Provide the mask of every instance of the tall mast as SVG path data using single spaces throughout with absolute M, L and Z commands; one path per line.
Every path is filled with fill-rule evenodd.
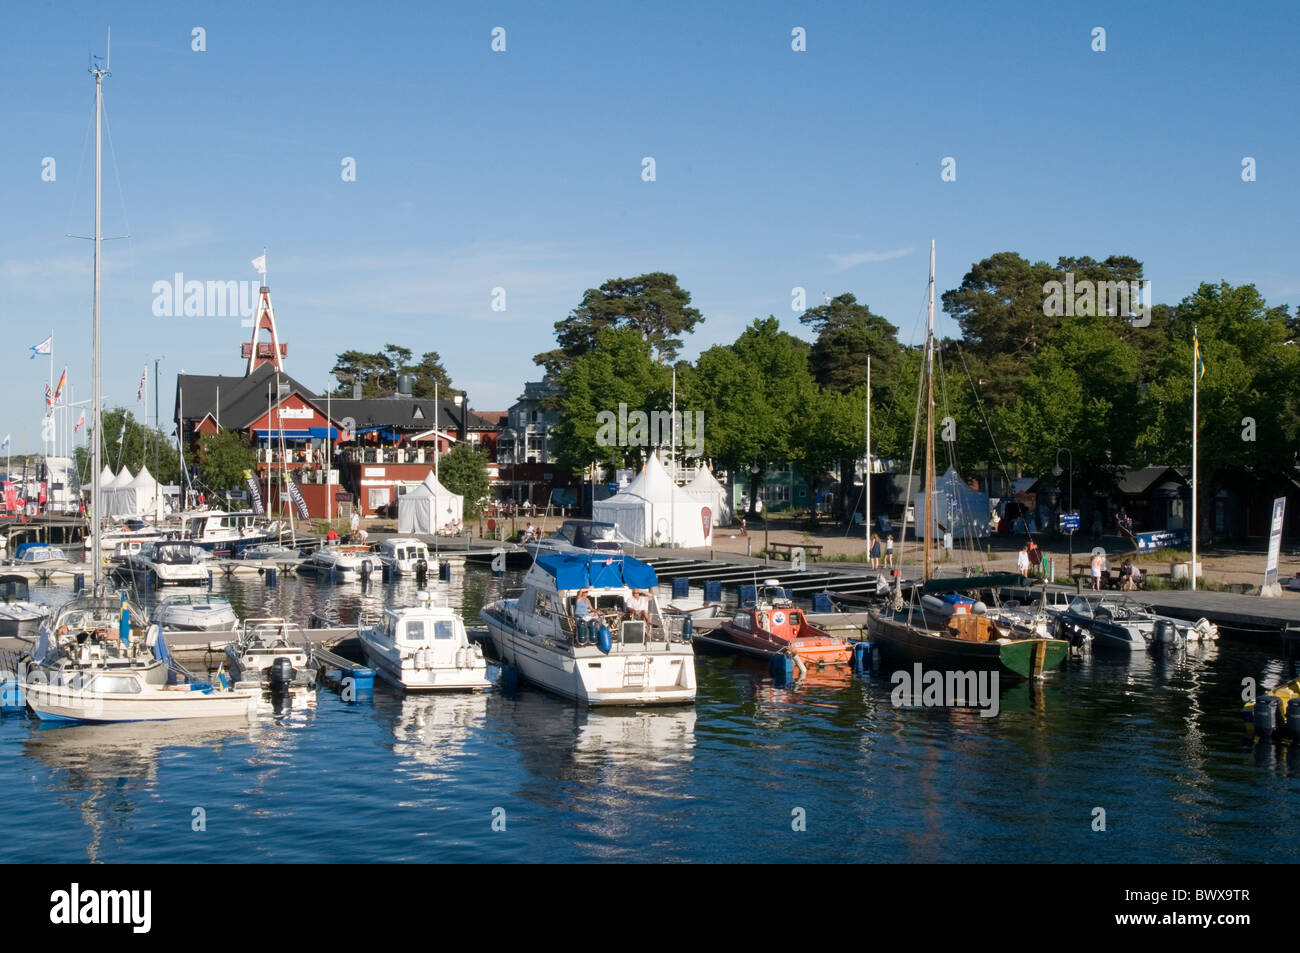
M 1193 409 L 1192 432 L 1192 487 L 1191 514 L 1191 563 L 1189 568 L 1190 588 L 1193 592 L 1196 588 L 1196 570 L 1198 543 L 1198 488 L 1197 483 L 1198 455 L 1198 388 L 1200 372 L 1199 343 L 1198 330 L 1194 325 L 1193 344 Z
M 98 589 L 101 579 L 100 523 L 101 458 L 102 452 L 100 403 L 101 398 L 100 356 L 101 346 L 101 312 L 100 297 L 102 273 L 101 184 L 101 139 L 102 83 L 104 76 L 109 73 L 107 57 L 104 66 L 92 66 L 90 72 L 95 76 L 96 90 L 95 133 L 95 214 L 94 237 L 94 279 L 92 353 L 92 498 L 91 502 L 92 522 L 92 591 Z
M 864 478 L 865 503 L 864 520 L 864 535 L 868 556 L 870 551 L 871 523 L 871 371 L 871 358 L 869 353 L 867 359 L 867 384 L 866 433 L 866 470 Z
M 926 354 L 926 386 L 927 420 L 925 495 L 924 504 L 926 524 L 924 535 L 924 579 L 932 578 L 932 536 L 935 524 L 933 508 L 933 493 L 932 476 L 934 469 L 934 403 L 933 384 L 935 245 L 932 239 L 930 254 L 930 266 L 928 290 Z

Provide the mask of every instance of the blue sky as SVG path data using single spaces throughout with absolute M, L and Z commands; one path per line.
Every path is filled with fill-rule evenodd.
M 249 333 L 235 317 L 154 317 L 152 284 L 181 272 L 190 280 L 255 280 L 249 261 L 267 247 L 274 301 L 290 374 L 319 389 L 339 351 L 403 344 L 418 354 L 435 349 L 476 409 L 505 409 L 539 371 L 530 358 L 553 345 L 553 324 L 607 277 L 673 271 L 706 317 L 683 355 L 733 340 L 751 319 L 772 314 L 801 334 L 790 292 L 803 286 L 811 303 L 850 290 L 915 340 L 923 314 L 929 239 L 938 241 L 937 289 L 955 288 L 973 262 L 1003 249 L 1054 262 L 1059 255 L 1129 254 L 1143 261 L 1157 301 L 1176 302 L 1204 281 L 1254 282 L 1271 303 L 1300 304 L 1295 212 L 1300 207 L 1296 4 L 1060 4 L 766 3 L 542 4 L 320 3 L 302 9 L 264 3 L 7 5 L 0 17 L 0 81 L 5 103 L 0 175 L 0 315 L 9 345 L 0 356 L 0 433 L 12 432 L 14 449 L 38 449 L 47 364 L 26 351 L 54 329 L 56 372 L 68 363 L 78 399 L 90 395 L 91 243 L 64 237 L 93 228 L 93 82 L 85 68 L 112 26 L 112 75 L 104 84 L 113 149 L 105 141 L 104 234 L 132 238 L 105 244 L 103 384 L 111 405 L 134 407 L 141 367 L 163 354 L 161 396 L 168 433 L 176 372 L 242 374 L 238 348 Z M 940 181 L 942 157 L 956 158 L 957 181 Z M 1257 182 L 1241 181 L 1242 157 L 1256 158 Z M 506 52 L 491 51 L 492 29 L 506 28 Z M 506 312 L 491 310 L 493 287 L 506 289 Z M 1106 52 L 1090 49 L 1095 26 L 1106 28 Z M 356 159 L 356 182 L 341 180 L 343 158 Z M 43 158 L 55 158 L 56 181 L 41 181 Z M 806 30 L 806 52 L 791 50 L 793 28 Z M 655 158 L 656 181 L 641 180 L 644 156 Z M 192 51 L 194 27 L 205 30 L 206 52 Z

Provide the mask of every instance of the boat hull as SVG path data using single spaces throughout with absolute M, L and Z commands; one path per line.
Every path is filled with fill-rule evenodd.
M 1007 639 L 985 642 L 966 641 L 921 630 L 899 619 L 884 617 L 874 613 L 869 618 L 868 629 L 872 643 L 879 648 L 883 661 L 890 664 L 918 662 L 940 670 L 978 670 L 995 671 L 1018 678 L 1031 678 L 1055 669 L 1068 657 L 1069 643 L 1059 639 Z
M 548 691 L 588 706 L 640 706 L 693 704 L 696 693 L 693 649 L 686 643 L 669 643 L 661 649 L 626 651 L 624 645 L 606 655 L 594 646 L 567 646 L 520 632 L 506 614 L 489 608 L 482 613 L 497 652 L 504 663 L 514 668 L 522 678 Z
M 392 650 L 373 641 L 363 632 L 360 637 L 366 659 L 384 680 L 408 692 L 463 692 L 482 691 L 491 687 L 491 682 L 487 675 L 487 663 L 477 656 L 480 664 L 450 665 L 419 667 L 403 663 Z M 475 658 L 471 652 L 469 658 Z
M 849 643 L 828 635 L 802 635 L 789 640 L 780 639 L 767 633 L 756 633 L 727 622 L 720 626 L 720 630 L 732 642 L 767 656 L 789 652 L 798 656 L 806 663 L 822 665 L 847 664 L 851 661 L 853 649 Z
M 251 692 L 162 691 L 145 694 L 86 694 L 43 684 L 25 683 L 23 687 L 28 705 L 41 720 L 101 723 L 206 718 L 230 718 L 253 713 L 257 695 Z

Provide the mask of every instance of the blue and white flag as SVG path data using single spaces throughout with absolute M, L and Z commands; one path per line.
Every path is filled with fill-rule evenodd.
M 33 359 L 38 355 L 48 355 L 52 354 L 52 335 L 42 342 L 29 348 L 32 352 L 29 359 Z
M 0 442 L 0 450 L 7 449 L 10 444 L 10 434 L 6 434 L 3 442 Z

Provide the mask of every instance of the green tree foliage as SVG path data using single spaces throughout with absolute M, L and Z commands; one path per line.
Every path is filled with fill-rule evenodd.
M 372 353 L 350 350 L 338 354 L 332 373 L 339 385 L 333 396 L 351 397 L 353 383 L 360 380 L 362 387 L 362 396 L 366 398 L 388 396 L 396 393 L 399 373 L 412 375 L 412 395 L 424 399 L 432 398 L 437 384 L 439 398 L 450 398 L 461 392 L 454 388 L 437 352 L 425 352 L 418 362 L 413 363 L 411 349 L 387 343 L 381 352 Z
M 681 335 L 691 333 L 704 318 L 698 310 L 690 306 L 690 294 L 678 286 L 676 275 L 656 272 L 632 278 L 618 278 L 607 281 L 597 289 L 587 289 L 580 305 L 566 318 L 554 324 L 558 348 L 537 355 L 533 360 L 558 376 L 578 359 L 596 346 L 600 331 L 609 328 L 633 329 L 651 343 L 657 361 L 674 360 L 682 344 Z
M 223 493 L 245 489 L 245 471 L 252 470 L 257 462 L 255 452 L 244 435 L 235 431 L 223 430 L 216 433 L 204 434 L 200 437 L 196 462 L 198 471 L 197 485 L 212 493 Z
M 628 446 L 605 440 L 605 446 L 597 439 L 601 437 L 600 414 L 611 414 L 618 419 L 621 404 L 626 406 L 627 412 L 669 410 L 671 398 L 671 368 L 656 361 L 651 353 L 652 345 L 637 329 L 608 327 L 598 331 L 595 348 L 579 355 L 561 376 L 560 421 L 552 431 L 552 448 L 559 460 L 577 470 L 593 462 L 616 468 L 638 462 L 647 450 L 644 446 Z M 670 427 L 665 443 L 672 437 Z M 681 407 L 687 406 L 684 394 Z
M 489 461 L 486 455 L 466 442 L 458 442 L 448 453 L 441 456 L 439 466 L 439 481 L 451 492 L 464 497 L 464 519 L 469 520 L 478 516 L 487 502 L 491 487 L 487 468 Z
M 175 442 L 161 431 L 148 427 L 135 419 L 131 411 L 118 407 L 102 413 L 101 468 L 106 465 L 115 472 L 126 466 L 135 475 L 145 465 L 160 484 L 177 484 L 181 479 L 180 458 Z M 88 447 L 76 447 L 75 454 L 78 470 L 89 487 L 91 477 Z

